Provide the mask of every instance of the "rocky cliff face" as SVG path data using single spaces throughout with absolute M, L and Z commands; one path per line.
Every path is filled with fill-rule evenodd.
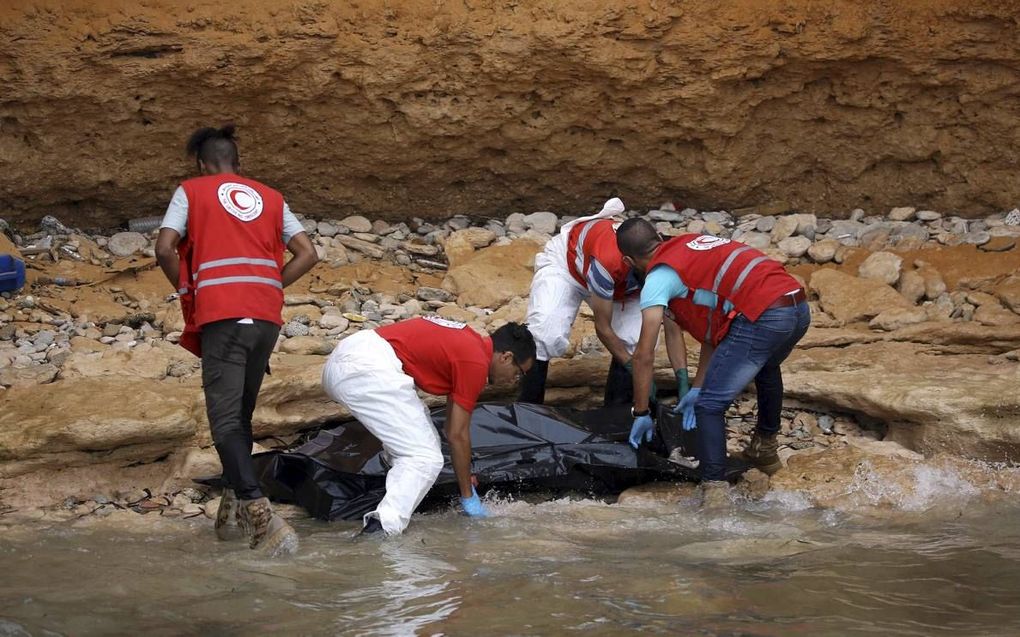
M 973 215 L 1011 208 L 1020 201 L 1014 150 L 1020 143 L 1020 45 L 1017 1 L 947 0 L 918 3 L 787 0 L 666 2 L 657 0 L 439 3 L 422 0 L 171 2 L 8 0 L 0 15 L 0 217 L 27 222 L 48 213 L 74 215 L 74 226 L 100 226 L 162 211 L 176 182 L 192 168 L 182 156 L 183 141 L 194 127 L 232 120 L 240 126 L 245 171 L 283 189 L 297 212 L 333 217 L 356 210 L 390 218 L 553 209 L 566 214 L 587 209 L 616 193 L 634 208 L 668 200 L 701 208 L 796 209 L 839 214 L 859 206 L 879 213 L 900 202 Z

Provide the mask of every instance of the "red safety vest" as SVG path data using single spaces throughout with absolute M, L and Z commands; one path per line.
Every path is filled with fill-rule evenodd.
M 281 312 L 283 303 L 281 272 L 283 265 L 283 197 L 279 192 L 261 183 L 232 174 L 218 174 L 186 180 L 182 185 L 188 200 L 187 234 L 178 247 L 180 259 L 179 294 L 186 327 L 179 344 L 201 357 L 200 337 L 201 327 L 208 323 L 228 319 L 252 318 L 282 324 Z
M 800 285 L 779 263 L 758 250 L 736 241 L 707 235 L 685 234 L 676 237 L 660 245 L 649 264 L 649 271 L 657 265 L 664 264 L 675 270 L 689 290 L 688 296 L 671 299 L 668 306 L 675 320 L 682 328 L 700 341 L 718 345 L 725 335 L 733 318 L 739 313 L 753 322 L 775 301 L 783 295 L 799 289 Z M 694 290 L 706 290 L 714 293 L 718 301 L 717 307 L 711 308 L 693 303 Z M 729 301 L 734 307 L 729 313 L 723 311 L 724 301 Z
M 591 259 L 595 257 L 601 265 L 607 269 L 614 282 L 614 300 L 621 300 L 638 290 L 627 290 L 628 279 L 631 269 L 623 260 L 623 256 L 617 247 L 615 226 L 617 222 L 611 219 L 597 219 L 580 223 L 571 228 L 568 236 L 567 251 L 568 270 L 578 283 L 587 288 L 587 276 L 591 266 Z

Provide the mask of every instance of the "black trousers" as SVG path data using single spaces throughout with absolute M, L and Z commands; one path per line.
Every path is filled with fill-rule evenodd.
M 263 497 L 251 458 L 253 440 L 251 420 L 268 362 L 280 330 L 277 324 L 256 320 L 251 324 L 240 324 L 236 318 L 204 325 L 201 332 L 202 352 L 202 378 L 212 438 L 221 461 L 226 481 L 240 499 L 253 499 Z

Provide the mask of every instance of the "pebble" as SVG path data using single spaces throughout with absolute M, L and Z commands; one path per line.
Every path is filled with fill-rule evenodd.
M 893 207 L 888 214 L 889 219 L 895 221 L 907 221 L 911 220 L 915 217 L 916 209 L 912 207 Z
M 114 255 L 120 257 L 128 257 L 144 249 L 148 246 L 148 239 L 142 234 L 135 232 L 121 232 L 113 235 L 109 240 L 107 248 Z
M 455 296 L 447 291 L 440 288 L 426 287 L 423 286 L 418 288 L 416 296 L 420 301 L 430 301 L 451 302 L 455 300 Z
M 291 337 L 306 336 L 309 334 L 309 329 L 308 325 L 297 321 L 289 321 L 284 327 L 282 331 L 285 336 L 289 338 Z
M 755 229 L 759 232 L 766 233 L 770 233 L 776 224 L 776 218 L 773 216 L 762 216 L 755 223 Z
M 922 210 L 916 212 L 916 218 L 921 221 L 927 222 L 931 222 L 940 219 L 942 216 L 942 214 L 938 212 L 929 210 Z
M 796 258 L 804 255 L 813 244 L 809 238 L 801 236 L 795 236 L 793 237 L 787 237 L 778 243 L 778 247 L 786 256 Z

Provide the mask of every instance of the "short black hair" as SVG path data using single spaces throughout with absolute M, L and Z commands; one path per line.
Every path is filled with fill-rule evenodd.
M 633 258 L 645 256 L 654 250 L 662 240 L 655 228 L 650 222 L 642 218 L 632 218 L 625 221 L 618 227 L 616 235 L 617 247 L 623 255 Z
M 511 352 L 516 363 L 521 365 L 536 358 L 536 344 L 533 336 L 526 325 L 514 322 L 509 322 L 496 330 L 491 336 L 494 352 Z
M 239 155 L 235 137 L 236 128 L 234 124 L 226 124 L 220 128 L 204 127 L 197 130 L 190 136 L 186 146 L 186 150 L 189 157 L 194 157 L 209 166 L 237 166 L 239 159 Z

